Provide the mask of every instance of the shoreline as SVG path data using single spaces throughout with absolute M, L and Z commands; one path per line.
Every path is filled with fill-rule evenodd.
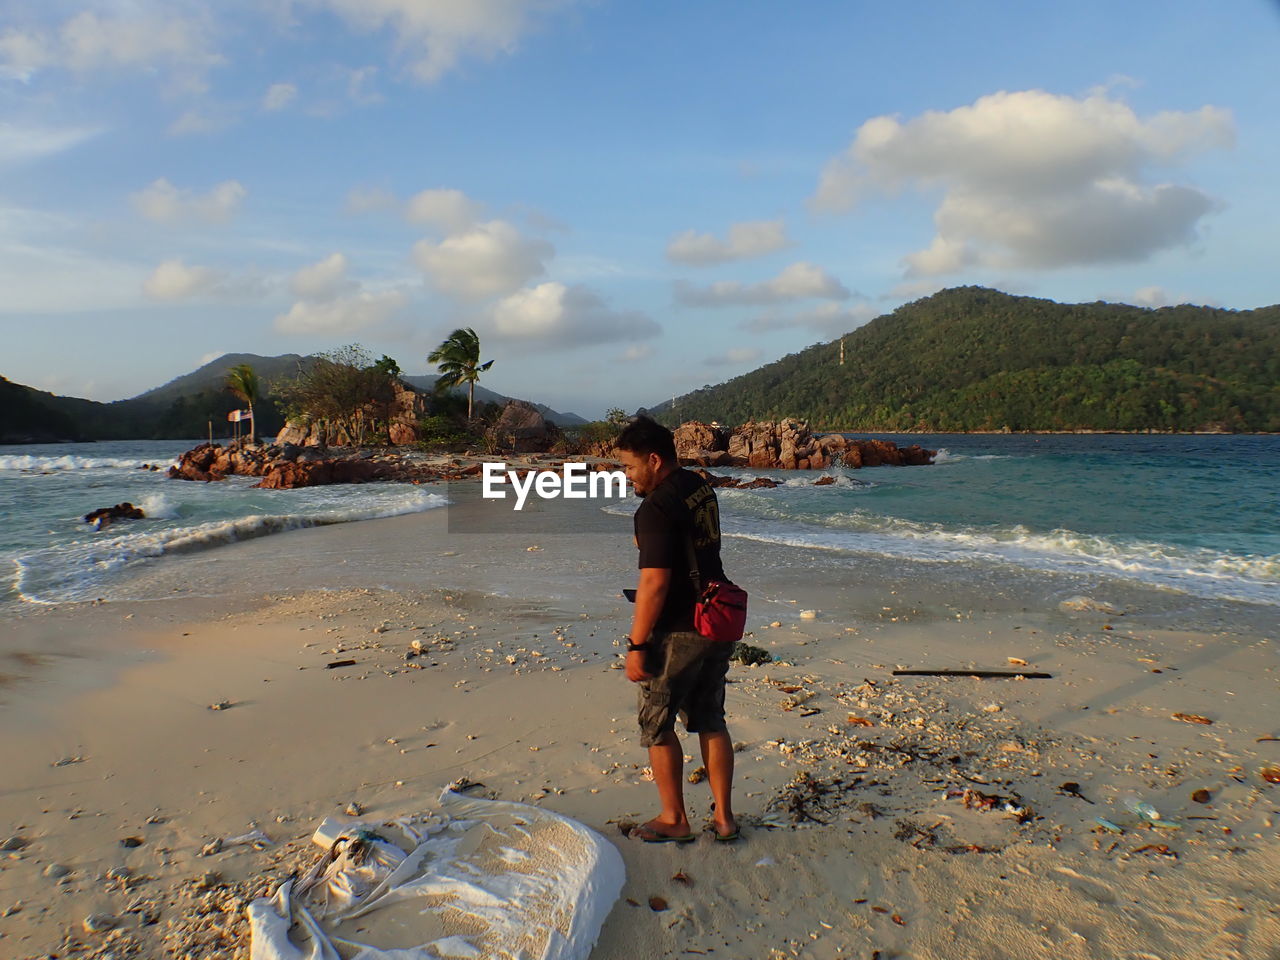
M 767 571 L 752 561 L 759 545 L 726 540 L 726 566 L 753 594 L 748 638 L 779 662 L 732 669 L 729 703 L 746 840 L 725 850 L 702 840 L 683 851 L 626 840 L 611 821 L 648 818 L 655 804 L 634 725 L 634 693 L 622 677 L 612 639 L 626 630 L 627 608 L 612 592 L 635 578 L 626 518 L 598 515 L 577 534 L 447 535 L 447 518 L 429 513 L 296 532 L 224 547 L 231 570 L 249 555 L 311 558 L 263 592 L 260 584 L 227 579 L 222 596 L 62 606 L 18 617 L 0 649 L 6 664 L 26 664 L 0 691 L 1 759 L 15 786 L 0 793 L 0 832 L 31 841 L 0 863 L 0 913 L 22 900 L 0 937 L 8 956 L 57 952 L 69 930 L 93 957 L 136 941 L 145 956 L 163 956 L 164 934 L 208 945 L 200 898 L 229 903 L 313 855 L 306 839 L 318 821 L 355 801 L 377 817 L 429 808 L 440 788 L 464 775 L 505 799 L 545 806 L 584 822 L 622 851 L 628 883 L 604 926 L 593 960 L 699 951 L 754 957 L 966 956 L 1083 957 L 1142 949 L 1165 957 L 1253 957 L 1280 937 L 1280 920 L 1263 880 L 1280 866 L 1276 828 L 1280 791 L 1256 772 L 1280 754 L 1266 710 L 1277 670 L 1274 640 L 1259 624 L 1205 617 L 1197 630 L 1167 630 L 1141 609 L 1064 611 L 1030 583 L 986 597 L 944 579 L 945 566 L 902 579 L 888 562 L 794 565 L 782 548 Z M 1054 674 L 1045 681 L 894 677 L 898 667 L 1002 667 L 1011 656 Z M 1017 794 L 1039 817 L 1023 824 L 996 810 L 970 809 L 944 791 L 960 784 L 990 794 Z M 1119 801 L 1131 790 L 1184 826 L 1171 834 L 1137 823 Z M 201 858 L 209 838 L 243 834 L 254 822 L 276 842 L 263 852 L 245 846 Z M 88 935 L 80 923 L 92 911 L 121 916 L 124 934 Z M 319 592 L 313 584 L 338 550 L 351 562 Z M 687 787 L 696 823 L 706 814 L 705 786 Z M 1118 837 L 1090 825 L 1097 814 L 1126 825 Z M 153 926 L 127 907 L 141 899 L 160 914 Z M 131 869 L 135 884 L 99 880 L 117 866 Z M 65 883 L 42 875 L 53 862 L 72 868 Z M 358 668 L 324 670 L 338 650 Z M 1206 716 L 1210 726 L 1172 720 L 1173 712 Z M 642 905 L 655 894 L 672 904 L 660 914 Z M 1071 779 L 1092 805 L 1056 789 Z M 1207 806 L 1188 799 L 1194 788 L 1212 791 Z M 217 927 L 236 935 L 234 917 L 220 913 Z M 195 890 L 210 871 L 222 876 L 209 891 Z M 405 660 L 415 638 L 429 653 Z M 670 880 L 681 869 L 694 881 L 690 888 Z

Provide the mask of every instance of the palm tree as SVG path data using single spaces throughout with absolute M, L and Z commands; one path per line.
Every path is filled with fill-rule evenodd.
M 479 338 L 472 328 L 461 328 L 455 330 L 442 344 L 427 357 L 428 363 L 438 364 L 440 374 L 435 385 L 437 392 L 468 383 L 468 419 L 472 419 L 474 394 L 474 387 L 480 373 L 488 370 L 494 361 L 479 363 L 480 351 Z
M 261 384 L 253 368 L 247 364 L 240 364 L 230 369 L 227 374 L 225 385 L 237 398 L 248 406 L 250 414 L 250 443 L 256 442 L 256 419 L 254 415 L 254 405 L 261 395 Z

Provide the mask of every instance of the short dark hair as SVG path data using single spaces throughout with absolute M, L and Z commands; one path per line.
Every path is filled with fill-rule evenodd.
M 623 430 L 615 442 L 616 448 L 645 456 L 655 452 L 663 461 L 676 460 L 676 452 L 673 433 L 670 429 L 647 416 L 641 415 L 633 419 Z

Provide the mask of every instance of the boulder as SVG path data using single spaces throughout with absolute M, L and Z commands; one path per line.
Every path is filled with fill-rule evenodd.
M 499 437 L 508 442 L 514 452 L 547 452 L 555 438 L 554 433 L 540 412 L 530 402 L 519 400 L 510 400 L 504 408 L 494 428 Z
M 707 454 L 718 452 L 728 452 L 728 431 L 699 421 L 690 421 L 681 424 L 673 431 L 677 457 L 683 463 L 691 463 L 700 462 L 699 458 L 706 459 Z
M 83 517 L 84 522 L 93 524 L 96 530 L 100 530 L 119 520 L 144 519 L 145 515 L 143 510 L 135 506 L 130 502 L 124 502 L 110 507 L 98 508 Z

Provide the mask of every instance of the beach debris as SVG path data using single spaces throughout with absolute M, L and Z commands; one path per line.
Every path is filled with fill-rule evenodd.
M 260 829 L 254 829 L 247 833 L 222 839 L 222 849 L 238 846 L 251 846 L 256 850 L 264 850 L 275 842 Z
M 782 709 L 787 712 L 791 711 L 810 700 L 816 695 L 814 691 L 800 688 L 796 693 L 788 695 L 782 702 Z
M 1190 799 L 1194 802 L 1202 804 L 1206 804 L 1210 802 L 1212 795 L 1210 791 L 1204 788 L 1200 788 L 1192 792 Z
M 1147 844 L 1134 849 L 1132 852 L 1136 853 L 1151 852 L 1174 859 L 1177 859 L 1177 854 L 1171 850 L 1166 844 Z
M 805 610 L 802 610 L 799 615 L 800 619 L 805 620 L 815 620 L 818 616 L 818 611 L 809 609 Z
M 70 875 L 72 871 L 70 867 L 57 863 L 50 863 L 43 871 L 43 876 L 49 879 L 60 879 Z
M 1076 797 L 1088 803 L 1093 804 L 1094 802 L 1090 800 L 1081 793 L 1081 788 L 1079 783 L 1073 781 L 1069 781 L 1061 784 L 1058 789 L 1063 794 Z
M 217 701 L 219 702 L 212 703 L 208 705 L 208 709 L 214 711 L 222 711 L 228 709 L 234 705 L 232 701 Z
M 51 767 L 60 767 L 85 762 L 86 758 L 77 754 L 76 756 L 65 757 L 51 763 Z
M 331 661 L 326 664 L 326 669 L 332 669 L 356 665 L 357 661 L 354 659 L 343 659 L 339 660 Z
M 1145 820 L 1150 821 L 1157 821 L 1161 819 L 1161 813 L 1151 804 L 1141 800 L 1133 794 L 1129 794 L 1123 800 L 1124 806 L 1133 813 Z
M 801 707 L 798 712 L 801 717 L 809 717 L 818 714 L 822 712 L 820 708 L 809 706 L 805 707 Z
M 22 850 L 29 845 L 30 841 L 23 837 L 15 835 L 8 838 L 0 844 L 0 852 L 10 852 Z
M 354 800 L 349 802 L 344 811 L 346 815 L 353 817 L 359 817 L 364 813 L 364 809 L 361 804 Z
M 645 766 L 640 773 L 642 779 L 648 782 L 652 782 L 654 779 L 654 773 L 651 766 Z
M 661 912 L 668 910 L 668 904 L 666 900 L 658 896 L 651 896 L 648 900 L 648 904 L 651 910 L 655 912 Z
M 120 839 L 120 846 L 127 848 L 135 848 L 143 845 L 145 841 L 141 837 L 131 836 Z
M 692 887 L 693 885 L 693 881 L 682 869 L 672 876 L 672 880 L 685 886 Z
M 776 861 L 771 856 L 765 856 L 755 863 L 755 867 L 764 867 L 776 865 Z
M 1259 772 L 1260 777 L 1266 782 L 1274 784 L 1280 784 L 1280 768 L 1276 767 L 1264 767 Z
M 1065 610 L 1098 612 L 1112 615 L 1116 615 L 1120 612 L 1109 603 L 1078 595 L 1067 599 L 1059 603 L 1059 608 Z
M 84 918 L 83 927 L 86 932 L 95 934 L 110 931 L 120 926 L 120 918 L 111 914 L 101 913 L 93 913 Z
M 1043 672 L 987 670 L 944 669 L 934 670 L 926 670 L 894 669 L 891 674 L 895 676 L 936 676 L 941 677 L 950 676 L 984 678 L 1052 678 L 1052 674 Z
M 697 784 L 703 782 L 707 776 L 707 771 L 705 766 L 699 766 L 690 772 L 687 779 L 690 784 Z
M 24 901 L 18 900 L 4 909 L 3 913 L 0 913 L 0 917 L 7 918 L 15 915 L 21 911 Z
M 212 856 L 222 851 L 223 846 L 223 841 L 219 838 L 213 839 L 202 846 L 199 856 L 203 857 Z
M 1173 719 L 1176 719 L 1185 722 L 1206 725 L 1212 724 L 1213 720 L 1199 715 L 1176 712 L 1171 715 Z
M 1016 794 L 1009 796 L 985 792 L 971 788 L 962 788 L 954 787 L 948 789 L 945 794 L 948 799 L 959 799 L 967 809 L 988 810 L 997 810 L 1011 815 L 1021 824 L 1033 819 L 1034 814 L 1030 807 L 1024 804 Z
M 195 880 L 194 885 L 195 889 L 201 891 L 205 891 L 213 889 L 222 883 L 222 878 L 221 874 L 215 871 L 207 871 Z
M 451 783 L 450 782 L 449 789 L 455 792 L 461 793 L 473 788 L 485 787 L 483 783 L 471 780 L 463 775 Z
M 854 725 L 866 727 L 873 727 L 874 723 L 870 720 L 868 718 L 852 714 L 849 714 L 847 718 L 847 723 Z
M 905 926 L 906 924 L 905 920 L 897 913 L 893 913 L 890 917 L 891 920 L 898 925 Z
M 737 641 L 734 646 L 729 659 L 739 662 L 746 666 L 754 666 L 759 664 L 771 662 L 773 658 L 769 652 L 759 647 L 752 646 L 741 641 Z
M 1009 656 L 1005 658 L 1009 664 L 1017 666 L 1029 666 L 1028 661 L 1018 657 Z
M 1107 831 L 1116 834 L 1124 834 L 1124 829 L 1115 823 L 1105 818 L 1099 816 L 1094 818 L 1095 823 Z
M 983 705 L 982 710 L 987 713 L 993 713 L 1000 712 L 1002 709 L 1001 705 L 996 703 L 990 703 Z

